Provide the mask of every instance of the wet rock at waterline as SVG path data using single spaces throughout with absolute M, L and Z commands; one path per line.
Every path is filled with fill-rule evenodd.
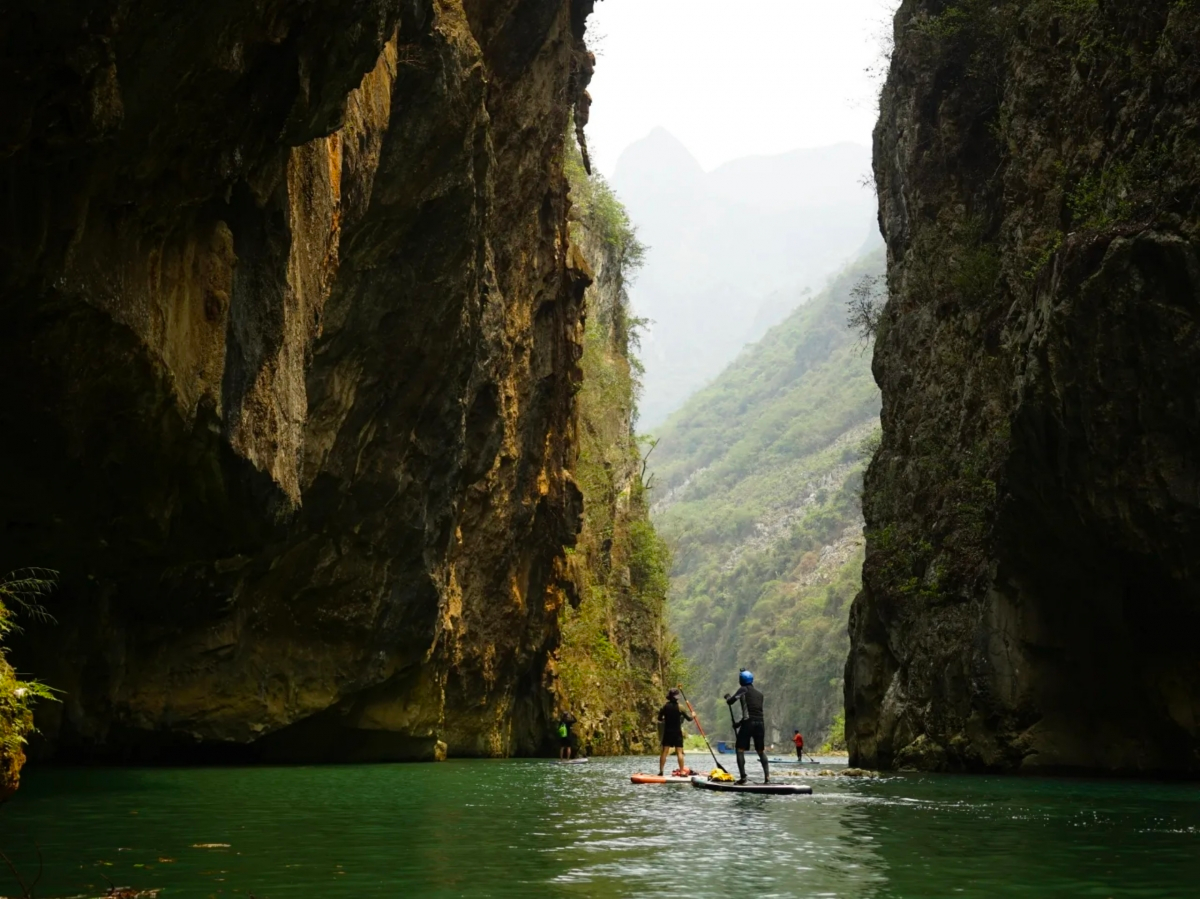
M 876 135 L 875 163 L 892 295 L 877 329 L 874 370 L 883 391 L 883 441 L 865 480 L 867 539 L 864 587 L 851 612 L 852 649 L 846 669 L 847 734 L 852 764 L 920 769 L 1200 774 L 1200 569 L 1200 404 L 1200 160 L 1194 122 L 1200 114 L 1200 9 L 1191 4 L 906 1 L 896 17 L 896 47 Z
M 562 157 L 571 106 L 583 103 L 591 62 L 581 38 L 591 0 L 482 4 L 471 0 L 280 3 L 152 2 L 141 5 L 71 2 L 11 10 L 2 26 L 8 44 L 21 47 L 1 85 L 0 168 L 7 190 L 0 222 L 0 370 L 9 389 L 0 403 L 3 523 L 0 569 L 36 562 L 63 572 L 51 627 L 29 627 L 13 658 L 65 694 L 41 710 L 41 754 L 65 758 L 412 759 L 535 751 L 548 732 L 558 611 L 571 589 L 563 552 L 579 531 L 580 495 L 572 479 L 582 296 L 589 274 L 568 240 Z

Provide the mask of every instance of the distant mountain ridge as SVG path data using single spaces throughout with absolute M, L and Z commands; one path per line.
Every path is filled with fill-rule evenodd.
M 644 388 L 641 404 L 643 427 L 654 428 L 738 355 L 742 347 L 803 302 L 806 289 L 818 286 L 859 253 L 865 242 L 877 238 L 874 196 L 860 184 L 870 170 L 870 150 L 852 143 L 738 159 L 706 173 L 685 146 L 661 127 L 622 153 L 612 182 L 649 248 L 646 264 L 630 294 L 635 313 L 652 322 L 643 340 Z

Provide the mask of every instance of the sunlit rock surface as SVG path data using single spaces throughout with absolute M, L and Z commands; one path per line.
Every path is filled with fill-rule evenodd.
M 14 660 L 64 693 L 62 706 L 43 706 L 41 755 L 62 758 L 402 759 L 536 751 L 549 732 L 552 652 L 567 578 L 563 553 L 579 529 L 580 498 L 572 477 L 580 305 L 587 278 L 568 247 L 562 149 L 572 105 L 581 108 L 591 62 L 581 40 L 591 0 L 411 0 L 16 4 L 1 16 L 0 138 L 0 315 L 1 424 L 0 565 L 44 564 L 63 573 L 51 627 L 30 627 Z
M 1200 774 L 1200 391 L 1200 152 L 1200 7 L 1187 3 L 1080 2 L 956 3 L 904 0 L 896 19 L 896 46 L 874 149 L 883 229 L 888 243 L 891 299 L 880 326 L 873 365 L 883 392 L 883 442 L 866 479 L 867 556 L 864 588 L 851 613 L 852 650 L 846 669 L 847 732 L 853 765 L 925 769 Z

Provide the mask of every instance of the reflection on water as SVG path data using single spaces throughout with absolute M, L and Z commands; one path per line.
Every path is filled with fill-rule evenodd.
M 24 788 L 0 813 L 0 845 L 26 873 L 37 871 L 35 840 L 46 862 L 37 896 L 100 895 L 111 882 L 164 889 L 163 898 L 254 895 L 259 899 L 294 897 L 628 897 L 678 893 L 689 897 L 776 896 L 912 897 L 1079 896 L 1179 897 L 1200 895 L 1200 789 L 1193 785 L 913 776 L 863 782 L 813 778 L 814 797 L 762 797 L 713 794 L 682 786 L 633 786 L 627 774 L 652 767 L 654 759 L 611 759 L 573 767 L 546 761 L 468 761 L 433 765 L 294 768 L 29 771 Z M 13 882 L 0 879 L 0 893 L 20 894 Z

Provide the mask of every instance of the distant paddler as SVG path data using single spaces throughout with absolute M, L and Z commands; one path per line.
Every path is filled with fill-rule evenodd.
M 685 762 L 683 747 L 682 720 L 693 720 L 690 714 L 678 705 L 682 694 L 678 688 L 672 688 L 667 693 L 666 702 L 659 712 L 657 719 L 663 726 L 662 732 L 659 775 L 664 776 L 665 763 L 670 750 L 675 750 L 679 770 L 684 777 L 689 771 Z
M 749 750 L 752 739 L 764 772 L 764 784 L 769 783 L 769 763 L 764 751 L 765 737 L 764 697 L 762 693 L 754 687 L 754 675 L 749 671 L 743 668 L 739 673 L 739 689 L 733 694 L 725 694 L 724 698 L 729 707 L 732 721 L 734 703 L 741 703 L 742 720 L 733 722 L 736 738 L 737 761 L 740 777 L 737 784 L 745 784 L 747 780 L 745 761 L 745 752 Z
M 574 715 L 565 709 L 559 717 L 557 728 L 560 750 L 560 760 L 571 760 L 573 751 L 573 737 L 570 729 L 577 721 Z

